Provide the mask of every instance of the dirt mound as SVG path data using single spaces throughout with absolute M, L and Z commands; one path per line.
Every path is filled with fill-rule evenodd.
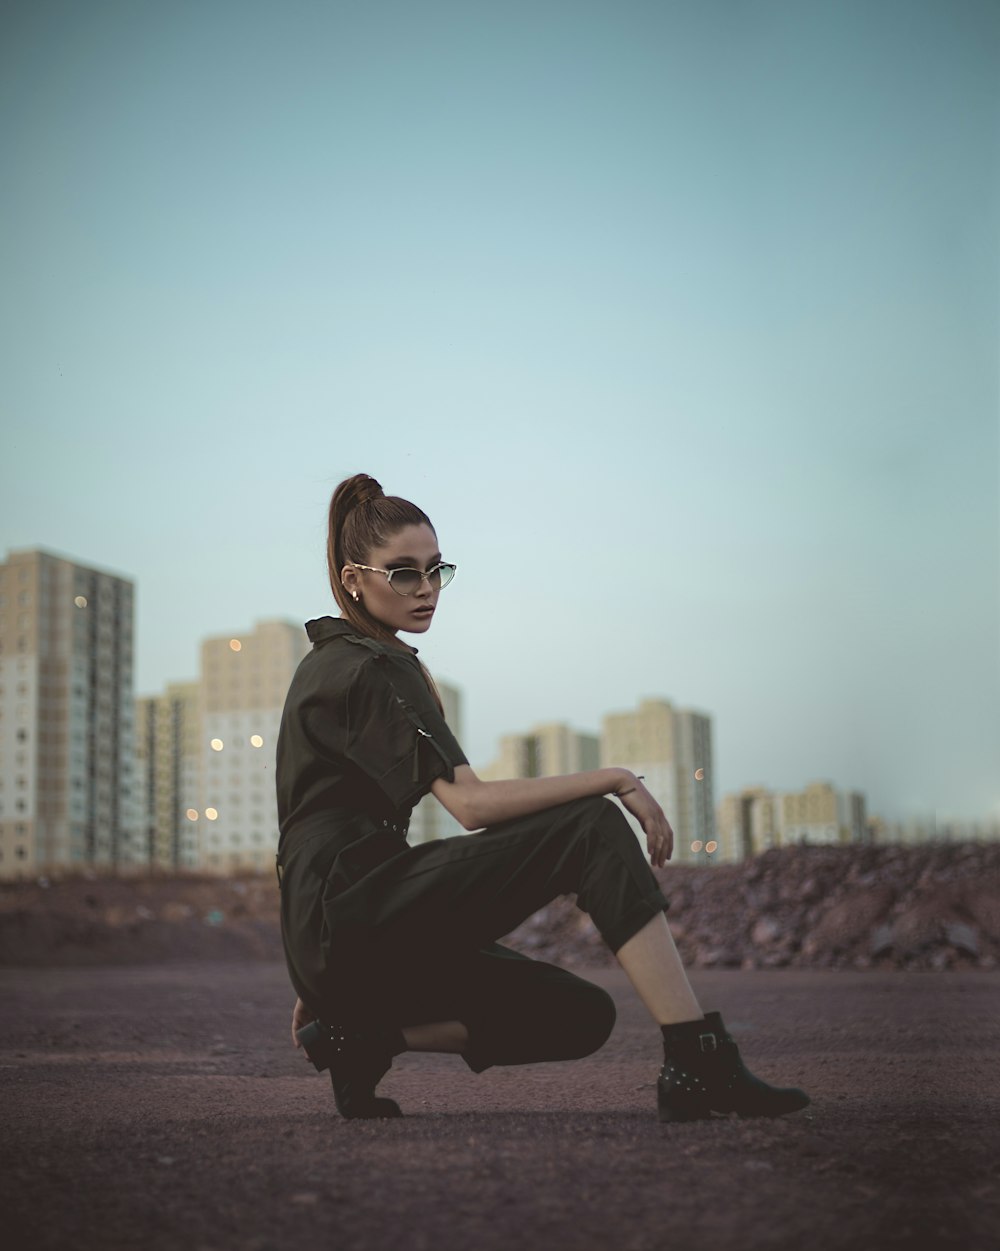
M 215 876 L 158 874 L 151 877 L 90 875 L 3 885 L 0 889 L 0 966 L 30 966 L 158 963 L 173 960 L 282 959 L 277 888 L 273 874 L 226 879 Z
M 904 847 L 794 847 L 772 850 L 743 865 L 668 867 L 656 873 L 670 904 L 668 920 L 684 962 L 700 967 L 926 968 L 997 967 L 1000 950 L 1000 844 L 963 844 Z M 531 918 L 511 936 L 511 944 L 538 958 L 602 966 L 614 963 L 588 918 L 561 898 Z
M 745 864 L 713 867 L 671 866 L 656 873 L 671 904 L 668 919 L 684 961 L 697 967 L 929 968 L 996 967 L 1000 956 L 1000 843 L 904 847 L 795 847 L 772 850 Z M 223 879 L 212 875 L 158 875 L 146 877 L 100 877 L 89 875 L 0 885 L 0 964 L 14 966 L 156 963 L 174 960 L 281 959 L 277 886 L 271 873 Z M 601 967 L 615 964 L 589 919 L 567 897 L 553 901 L 505 940 L 530 955 L 568 965 Z

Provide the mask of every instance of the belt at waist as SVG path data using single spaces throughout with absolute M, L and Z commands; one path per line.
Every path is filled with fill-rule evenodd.
M 276 870 L 279 887 L 282 881 L 283 863 L 296 849 L 315 838 L 323 838 L 344 848 L 375 833 L 395 835 L 405 843 L 410 813 L 400 814 L 393 818 L 381 818 L 368 814 L 337 809 L 313 814 L 282 832 L 276 856 Z

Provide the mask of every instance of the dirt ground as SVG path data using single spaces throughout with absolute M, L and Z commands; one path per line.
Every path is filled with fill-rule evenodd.
M 324 1246 L 343 1251 L 496 1251 L 512 1247 L 596 1251 L 797 1249 L 994 1248 L 1000 1245 L 1000 971 L 696 970 L 691 977 L 705 1009 L 720 1008 L 750 1067 L 766 1079 L 803 1086 L 814 1097 L 810 1109 L 772 1122 L 725 1119 L 663 1127 L 654 1112 L 658 1038 L 619 970 L 587 974 L 614 993 L 619 1021 L 607 1046 L 586 1061 L 491 1070 L 476 1077 L 456 1057 L 402 1055 L 380 1089 L 398 1099 L 407 1117 L 393 1122 L 345 1122 L 336 1115 L 326 1075 L 317 1075 L 289 1043 L 290 994 L 282 964 L 232 962 L 1 970 L 0 1085 L 4 1121 L 0 1154 L 0 1224 L 6 1249 L 277 1251 Z

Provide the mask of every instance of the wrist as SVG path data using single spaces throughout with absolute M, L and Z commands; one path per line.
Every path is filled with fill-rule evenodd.
M 632 789 L 636 784 L 636 776 L 631 770 L 621 767 L 613 767 L 609 771 L 613 779 L 612 784 L 608 793 L 613 794 L 618 794 L 624 791 Z

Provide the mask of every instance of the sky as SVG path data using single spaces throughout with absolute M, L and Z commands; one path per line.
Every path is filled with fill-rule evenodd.
M 1000 818 L 1000 92 L 1000 7 L 988 0 L 606 0 L 282 1 L 11 0 L 0 26 L 0 419 L 0 552 L 39 546 L 136 580 L 137 694 L 196 675 L 201 638 L 335 612 L 325 570 L 325 511 L 336 483 L 359 470 L 424 508 L 458 573 L 419 649 L 432 671 L 464 692 L 463 744 L 474 766 L 493 758 L 498 736 L 554 720 L 597 733 L 602 717 L 651 696 L 712 715 L 717 796 L 750 784 L 795 790 L 818 778 L 862 791 L 884 817 Z

